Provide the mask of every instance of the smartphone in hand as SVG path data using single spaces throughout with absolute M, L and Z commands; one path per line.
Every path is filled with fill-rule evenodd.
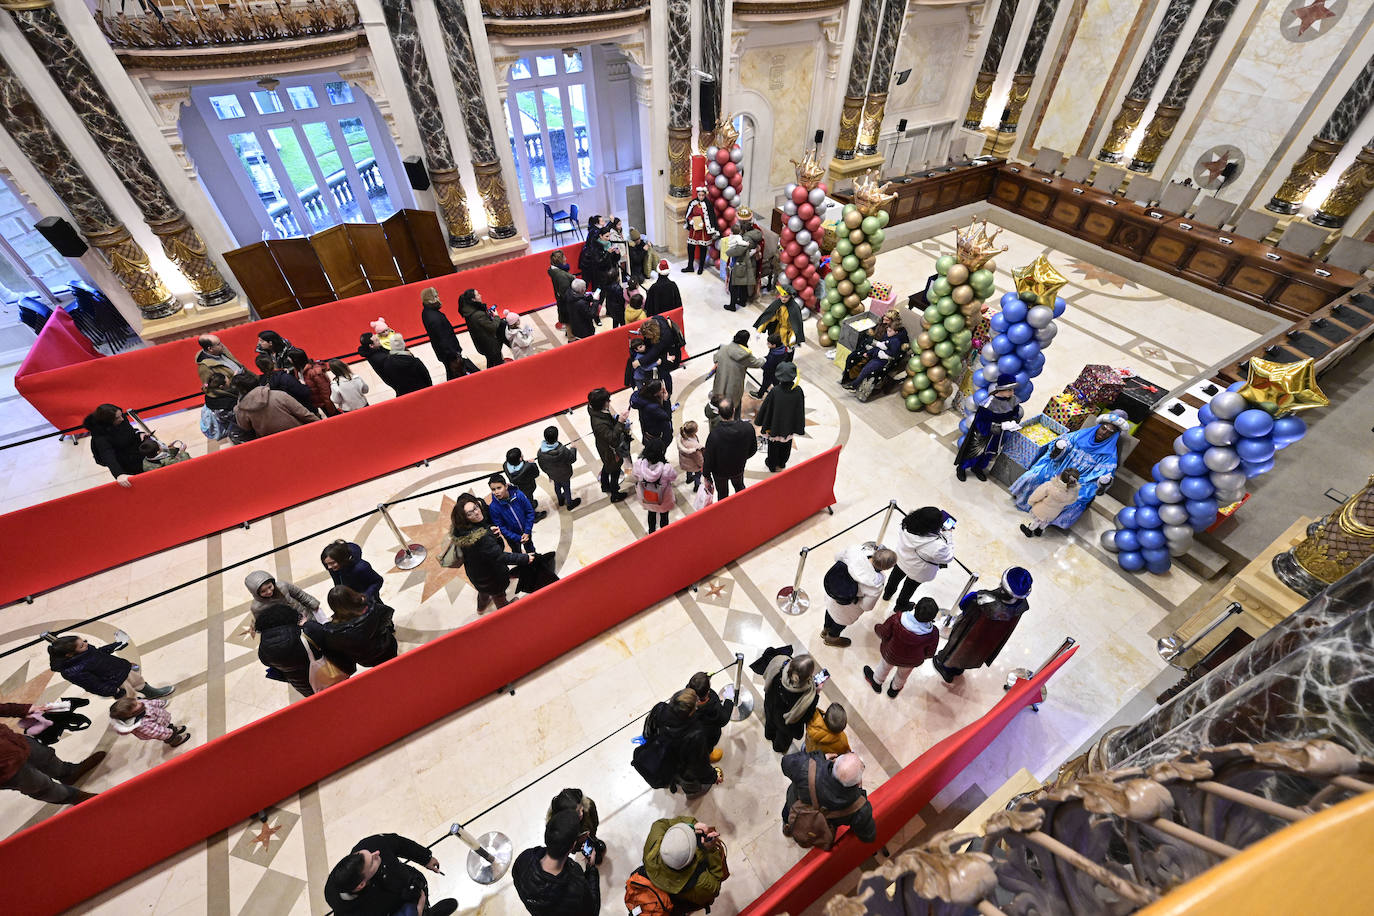
M 822 668 L 813 678 L 814 684 L 817 689 L 821 688 L 826 681 L 830 679 L 830 673 L 827 668 Z

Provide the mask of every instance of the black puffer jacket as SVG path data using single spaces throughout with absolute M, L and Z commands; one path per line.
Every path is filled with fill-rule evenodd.
M 314 693 L 309 681 L 309 656 L 302 641 L 297 611 L 285 605 L 274 605 L 259 614 L 256 623 L 259 635 L 258 657 L 263 664 L 276 670 L 301 696 L 309 696 Z
M 540 861 L 545 852 L 545 847 L 535 847 L 525 850 L 518 856 L 511 870 L 512 881 L 523 904 L 532 916 L 596 916 L 600 911 L 599 873 L 595 865 L 589 865 L 585 871 L 571 860 L 566 861 L 559 874 L 551 875 L 542 869 Z
M 369 364 L 382 380 L 400 396 L 432 385 L 432 379 L 427 368 L 423 362 L 408 353 L 392 353 L 380 348 L 370 349 L 360 346 L 358 352 Z
M 510 553 L 504 549 L 502 540 L 491 532 L 492 522 L 487 507 L 483 505 L 484 520 L 477 525 L 468 524 L 454 530 L 453 535 L 458 542 L 467 576 L 473 587 L 486 594 L 497 594 L 505 591 L 511 579 L 510 567 L 529 563 L 532 555 Z
M 461 355 L 461 347 L 454 329 L 447 316 L 442 312 L 440 303 L 424 303 L 422 307 L 422 322 L 436 356 L 440 362 L 446 364 Z
M 90 646 L 86 650 L 71 657 L 59 659 L 50 654 L 50 668 L 71 683 L 93 694 L 106 697 L 120 697 L 122 685 L 128 677 L 133 664 L 113 654 L 119 647 L 118 643 L 100 647 Z
M 397 656 L 398 648 L 393 619 L 394 609 L 375 600 L 370 600 L 368 610 L 360 617 L 344 622 L 332 620 L 322 624 L 311 618 L 305 623 L 304 632 L 325 654 L 334 664 L 351 674 L 357 666 L 374 667 Z
M 504 323 L 497 317 L 491 314 L 484 303 L 477 301 L 474 290 L 466 290 L 459 298 L 459 312 L 465 322 L 474 345 L 486 360 L 489 368 L 503 362 L 502 350 L 504 345 Z
M 719 731 L 695 715 L 683 716 L 668 703 L 661 702 L 649 713 L 642 730 L 645 738 L 663 737 L 669 740 L 675 751 L 678 764 L 676 779 L 676 785 L 689 795 L 702 792 L 716 783 L 716 772 L 709 760 L 715 743 L 713 739 Z
M 127 420 L 111 425 L 97 424 L 89 416 L 84 423 L 91 435 L 90 446 L 95 461 L 109 470 L 114 477 L 141 473 L 143 459 L 139 449 L 142 437 Z

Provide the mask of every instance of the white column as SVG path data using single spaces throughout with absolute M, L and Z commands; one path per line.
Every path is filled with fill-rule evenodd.
M 479 71 L 479 80 L 484 89 L 484 98 L 507 192 L 507 196 L 519 236 L 527 240 L 531 237 L 524 205 L 519 193 L 519 176 L 505 128 L 506 86 L 506 69 L 496 67 L 481 11 L 479 0 L 465 0 L 465 8 L 472 40 L 473 52 Z

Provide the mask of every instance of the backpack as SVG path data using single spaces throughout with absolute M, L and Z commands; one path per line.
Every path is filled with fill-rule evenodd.
M 651 737 L 646 737 L 645 741 L 634 749 L 632 756 L 632 766 L 645 780 L 650 787 L 657 789 L 667 788 L 673 784 L 677 775 L 678 755 L 676 749 L 667 737 L 659 733 Z M 644 730 L 648 732 L 659 707 L 655 707 L 646 721 Z
M 825 574 L 823 581 L 823 586 L 826 594 L 838 604 L 845 605 L 853 604 L 858 601 L 859 591 L 858 585 L 849 572 L 847 565 L 842 561 L 836 561 Z
M 626 883 L 625 904 L 629 916 L 671 916 L 672 912 L 671 896 L 656 887 L 647 876 L 642 865 L 632 873 Z
M 817 847 L 829 852 L 835 841 L 835 831 L 829 820 L 847 816 L 858 811 L 867 799 L 862 793 L 853 803 L 838 811 L 827 812 L 819 806 L 815 783 L 817 766 L 815 759 L 808 761 L 808 783 L 809 803 L 800 799 L 791 804 L 784 832 L 803 848 Z

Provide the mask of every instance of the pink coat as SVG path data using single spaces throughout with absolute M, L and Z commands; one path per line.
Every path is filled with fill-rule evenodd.
M 704 457 L 701 442 L 697 437 L 686 438 L 679 436 L 678 443 L 679 468 L 685 473 L 702 472 L 704 464 Z
M 675 506 L 675 493 L 673 486 L 677 479 L 678 472 L 667 461 L 651 465 L 641 457 L 633 463 L 633 474 L 638 479 L 637 491 L 641 502 L 647 510 L 666 513 Z M 659 497 L 657 503 L 648 498 L 651 492 Z
M 143 740 L 164 740 L 173 734 L 172 719 L 165 700 L 145 700 L 141 701 L 144 707 L 143 715 L 133 720 L 112 720 L 114 730 L 120 734 L 131 734 Z

